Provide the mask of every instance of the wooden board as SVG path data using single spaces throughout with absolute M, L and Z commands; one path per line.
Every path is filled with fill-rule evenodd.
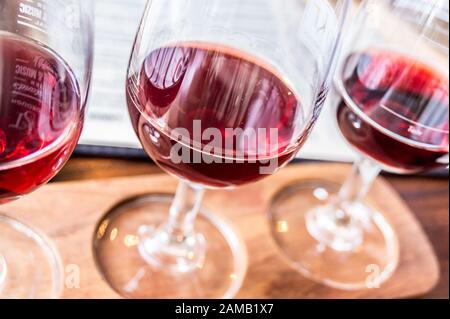
M 401 250 L 399 267 L 393 277 L 380 288 L 360 291 L 346 292 L 329 288 L 307 280 L 287 265 L 277 251 L 270 235 L 267 219 L 267 208 L 271 199 L 281 188 L 298 180 L 314 178 L 322 176 L 337 182 L 342 182 L 351 167 L 344 165 L 330 165 L 303 165 L 287 168 L 261 182 L 231 191 L 210 191 L 205 195 L 204 207 L 227 217 L 241 233 L 246 242 L 249 255 L 249 267 L 246 279 L 238 296 L 240 298 L 404 298 L 422 295 L 431 290 L 439 279 L 439 268 L 433 249 L 417 221 L 392 188 L 381 178 L 377 181 L 368 199 L 382 211 L 389 212 L 386 216 L 398 234 Z M 74 264 L 80 268 L 80 287 L 65 286 L 62 298 L 120 298 L 102 278 L 97 269 L 92 254 L 92 240 L 95 227 L 102 215 L 118 202 L 131 196 L 147 192 L 170 193 L 176 189 L 177 180 L 166 175 L 148 176 L 79 182 L 58 183 L 46 186 L 29 196 L 14 203 L 1 207 L 3 211 L 18 219 L 25 221 L 43 231 L 52 239 L 59 250 L 68 275 L 70 275 Z

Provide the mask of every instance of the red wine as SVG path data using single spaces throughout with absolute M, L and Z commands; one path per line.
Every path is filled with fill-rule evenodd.
M 346 68 L 343 81 L 344 88 L 352 104 L 356 105 L 362 113 L 359 114 L 346 103 L 346 99 L 340 104 L 337 114 L 340 128 L 345 138 L 360 151 L 381 163 L 386 169 L 398 172 L 420 172 L 439 166 L 438 160 L 447 154 L 449 150 L 448 128 L 449 114 L 448 77 L 421 62 L 409 57 L 394 52 L 379 50 L 373 50 L 350 56 L 346 62 Z
M 292 159 L 302 144 L 309 131 L 304 129 L 305 120 L 302 107 L 290 87 L 268 67 L 256 59 L 229 48 L 196 43 L 187 43 L 179 45 L 161 48 L 149 53 L 138 72 L 129 78 L 127 85 L 127 94 L 129 110 L 134 128 L 145 150 L 163 169 L 177 176 L 193 182 L 212 187 L 230 187 L 256 181 L 264 177 L 266 173 L 264 169 L 272 165 L 273 170 L 267 169 L 271 173 Z M 219 138 L 201 136 L 212 128 L 221 134 Z M 235 129 L 245 133 L 254 132 L 253 138 L 242 138 L 237 134 L 232 134 Z M 180 154 L 186 155 L 183 162 L 177 158 Z M 179 146 L 179 151 L 174 155 L 173 150 L 175 146 Z M 178 135 L 174 136 L 173 131 L 181 129 Z M 214 151 L 207 145 L 214 146 Z
M 49 180 L 58 172 L 69 157 L 78 140 L 81 131 L 80 110 L 80 95 L 78 85 L 71 71 L 67 66 L 58 56 L 43 48 L 30 42 L 13 37 L 0 36 L 0 203 L 6 202 L 30 192 Z

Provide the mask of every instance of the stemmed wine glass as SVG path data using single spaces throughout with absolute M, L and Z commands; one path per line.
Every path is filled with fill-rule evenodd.
M 106 280 L 120 295 L 131 298 L 231 298 L 239 290 L 245 274 L 247 258 L 244 245 L 226 220 L 200 207 L 205 189 L 230 188 L 257 181 L 273 173 L 294 157 L 307 138 L 319 114 L 327 91 L 329 76 L 334 65 L 340 28 L 340 19 L 349 1 L 267 0 L 229 0 L 154 0 L 148 2 L 137 35 L 130 62 L 126 88 L 130 116 L 137 135 L 146 151 L 160 167 L 181 180 L 175 196 L 148 194 L 125 200 L 114 207 L 99 223 L 94 240 L 94 247 L 97 263 Z
M 92 1 L 67 0 L 25 1 L 0 1 L 0 204 L 4 204 L 19 198 L 33 191 L 54 177 L 68 159 L 77 143 L 82 128 L 92 66 Z M 0 215 L 0 298 L 42 298 L 57 297 L 62 287 L 62 269 L 58 255 L 47 238 L 38 231 L 27 225 L 14 219 L 14 211 L 7 211 L 8 215 Z
M 345 54 L 337 76 L 336 85 L 338 93 L 336 116 L 339 128 L 344 137 L 360 156 L 347 180 L 340 189 L 331 181 L 319 178 L 291 185 L 277 195 L 270 208 L 270 219 L 273 235 L 279 247 L 293 267 L 309 278 L 336 288 L 352 290 L 378 287 L 392 275 L 398 263 L 399 249 L 395 232 L 382 213 L 375 210 L 364 199 L 381 170 L 402 174 L 417 173 L 440 167 L 448 166 L 449 138 L 448 128 L 449 108 L 448 85 L 449 44 L 448 31 L 448 3 L 444 1 L 367 0 L 362 3 L 351 31 L 344 46 Z M 286 225 L 283 229 L 276 226 L 280 224 Z

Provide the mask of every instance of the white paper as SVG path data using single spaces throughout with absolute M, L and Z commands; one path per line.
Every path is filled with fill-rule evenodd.
M 133 43 L 146 2 L 146 0 L 95 0 L 96 9 L 95 48 L 94 65 L 92 85 L 85 128 L 79 144 L 107 146 L 130 147 L 141 147 L 132 128 L 127 109 L 125 95 L 125 84 L 129 60 Z

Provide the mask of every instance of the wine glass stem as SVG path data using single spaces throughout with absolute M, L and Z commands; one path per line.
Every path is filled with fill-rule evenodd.
M 332 197 L 328 205 L 317 207 L 310 211 L 306 216 L 306 221 L 308 230 L 311 236 L 317 240 L 323 247 L 329 247 L 337 251 L 347 252 L 352 251 L 364 242 L 364 223 L 371 220 L 370 211 L 360 204 L 369 191 L 373 183 L 379 174 L 381 169 L 378 165 L 369 159 L 362 158 L 355 162 L 351 173 L 337 195 Z
M 193 233 L 194 229 L 193 225 L 199 211 L 202 201 L 204 193 L 204 189 L 200 187 L 184 181 L 180 181 L 172 204 L 170 208 L 168 221 L 166 225 L 167 232 L 172 236 L 177 237 L 185 237 Z
M 205 238 L 200 233 L 196 233 L 194 229 L 194 223 L 199 213 L 201 203 L 204 193 L 204 189 L 193 184 L 181 181 L 179 185 L 173 201 L 170 207 L 168 220 L 162 225 L 156 229 L 151 228 L 144 226 L 140 228 L 140 240 L 139 249 L 142 257 L 151 264 L 176 273 L 184 273 L 192 271 L 197 268 L 202 266 L 205 258 L 206 248 Z
M 367 158 L 361 157 L 354 163 L 353 168 L 339 192 L 332 201 L 334 206 L 338 208 L 348 203 L 358 203 L 364 199 L 370 190 L 374 182 L 382 170 L 379 165 L 373 161 Z

